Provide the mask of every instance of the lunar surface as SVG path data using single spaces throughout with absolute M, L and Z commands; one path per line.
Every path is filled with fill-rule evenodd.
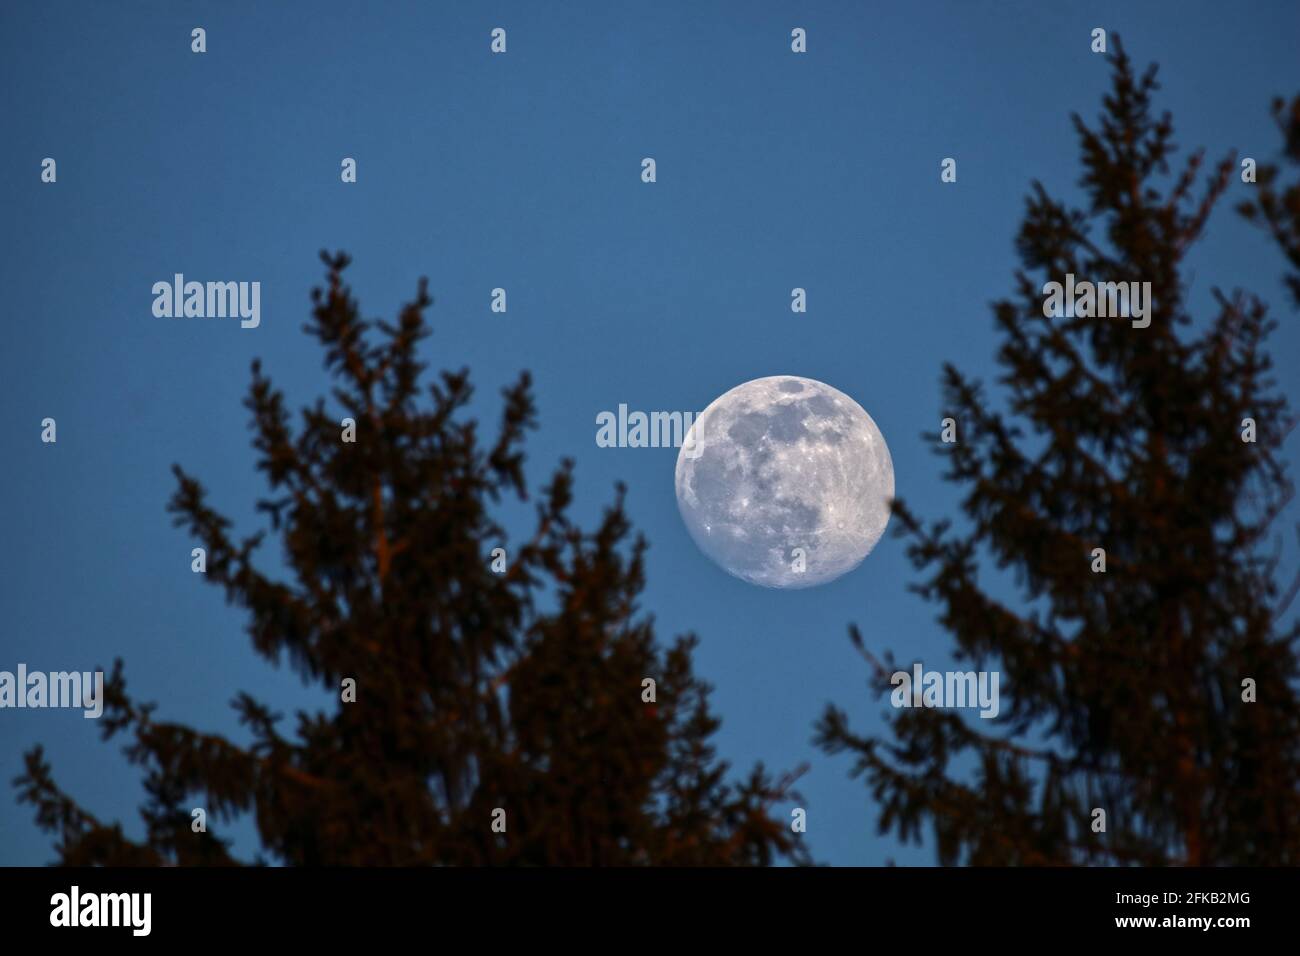
M 893 463 L 881 432 L 866 411 L 849 396 L 821 382 L 796 376 L 772 376 L 740 384 L 714 401 L 694 422 L 678 455 L 675 477 L 677 503 L 687 529 L 702 550 L 726 571 L 751 583 L 774 588 L 808 587 L 832 581 L 858 566 L 880 539 L 888 522 L 894 487 Z

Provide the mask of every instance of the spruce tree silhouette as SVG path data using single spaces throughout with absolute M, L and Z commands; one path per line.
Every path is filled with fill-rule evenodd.
M 283 733 L 274 709 L 242 692 L 232 701 L 251 740 L 244 744 L 154 717 L 154 707 L 128 697 L 120 659 L 106 683 L 105 738 L 126 735 L 125 753 L 145 774 L 144 841 L 129 840 L 120 824 L 101 822 L 60 791 L 38 746 L 16 784 L 67 865 L 235 864 L 228 840 L 191 828 L 193 806 L 218 823 L 251 812 L 262 847 L 254 861 L 294 865 L 749 864 L 809 860 L 789 826 L 769 815 L 773 802 L 797 798 L 791 774 L 773 781 L 760 765 L 735 783 L 709 741 L 719 723 L 708 708 L 708 687 L 691 672 L 692 635 L 661 649 L 636 600 L 643 586 L 643 538 L 632 538 L 621 487 L 595 531 L 583 531 L 567 516 L 573 491 L 572 463 L 565 459 L 539 497 L 535 534 L 522 546 L 512 543 L 488 511 L 505 494 L 528 498 L 521 447 L 535 416 L 528 375 L 506 390 L 500 432 L 490 446 L 480 445 L 476 423 L 462 416 L 471 391 L 466 371 L 446 372 L 424 392 L 416 345 L 427 335 L 424 312 L 431 304 L 424 281 L 396 324 L 364 322 L 342 276 L 348 257 L 325 255 L 328 287 L 314 291 L 314 319 L 306 328 L 323 346 L 339 415 L 320 398 L 293 427 L 284 400 L 256 361 L 247 406 L 254 419 L 257 463 L 272 491 L 258 506 L 270 528 L 236 541 L 229 521 L 209 507 L 200 483 L 176 466 L 178 486 L 168 510 L 207 550 L 207 578 L 247 613 L 255 650 L 273 664 L 286 658 L 305 680 L 325 688 L 336 703 L 328 712 L 299 712 L 292 734 Z M 253 560 L 268 531 L 282 542 L 291 581 L 274 580 Z M 341 441 L 342 416 L 355 420 L 355 443 Z M 493 549 L 505 549 L 505 564 L 492 569 Z M 343 700 L 347 680 L 355 681 L 355 701 Z M 654 679 L 654 702 L 642 681 Z
M 879 805 L 878 830 L 914 842 L 929 828 L 943 864 L 1300 864 L 1300 700 L 1297 696 L 1297 624 L 1285 622 L 1295 589 L 1281 587 L 1275 522 L 1293 494 L 1279 449 L 1294 419 L 1271 377 L 1265 339 L 1275 324 L 1251 293 L 1215 294 L 1213 312 L 1192 321 L 1186 258 L 1238 169 L 1231 157 L 1203 174 L 1201 151 L 1168 169 L 1174 148 L 1171 119 L 1153 114 L 1154 66 L 1139 77 L 1117 42 L 1110 90 L 1096 127 L 1073 117 L 1081 146 L 1086 209 L 1070 208 L 1035 182 L 1017 240 L 1016 297 L 994 304 L 1005 411 L 951 364 L 943 372 L 944 411 L 958 423 L 958 443 L 934 443 L 963 494 L 964 528 L 945 520 L 927 526 L 902 503 L 895 505 L 899 533 L 921 578 L 913 590 L 938 605 L 940 623 L 954 638 L 959 669 L 997 670 L 1002 682 L 1002 717 L 987 723 L 955 709 L 899 708 L 890 719 L 892 738 L 857 735 L 842 710 L 830 705 L 817 726 L 817 743 L 829 753 L 849 753 Z M 1117 318 L 1044 318 L 1042 286 L 1069 273 L 1088 281 L 1151 281 L 1155 316 L 1147 329 Z M 855 627 L 850 636 L 868 661 L 877 694 L 891 693 L 891 673 L 911 667 L 872 653 Z M 1106 573 L 1092 572 L 1094 548 L 1105 548 Z M 989 592 L 999 581 L 1018 598 L 1004 603 Z M 1256 422 L 1257 441 L 1242 441 L 1245 418 Z M 1095 808 L 1105 810 L 1105 832 L 1094 832 Z
M 1300 178 L 1278 191 L 1278 182 L 1281 171 L 1278 166 L 1269 164 L 1258 169 L 1258 200 L 1246 200 L 1237 208 L 1245 217 L 1262 225 L 1277 242 L 1287 259 L 1290 269 L 1285 280 L 1295 306 L 1300 309 Z M 1283 137 L 1283 159 L 1293 166 L 1300 167 L 1300 95 L 1296 95 L 1288 105 L 1283 98 L 1274 99 L 1271 111 Z

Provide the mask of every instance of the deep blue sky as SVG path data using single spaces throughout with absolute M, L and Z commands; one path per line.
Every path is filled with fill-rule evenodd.
M 731 386 L 786 372 L 820 379 L 854 396 L 873 416 L 891 446 L 899 494 L 930 518 L 954 512 L 956 497 L 920 434 L 937 428 L 941 361 L 990 378 L 995 344 L 988 302 L 1011 292 L 1012 240 L 1032 178 L 1069 197 L 1080 172 L 1069 113 L 1095 117 L 1109 75 L 1106 59 L 1088 51 L 1091 27 L 1118 31 L 1137 62 L 1158 61 L 1181 144 L 1272 159 L 1280 142 L 1266 111 L 1271 96 L 1298 91 L 1296 3 L 853 3 L 683 2 L 493 3 L 5 2 L 0 10 L 0 219 L 5 326 L 0 353 L 0 669 L 89 669 L 123 656 L 132 692 L 159 703 L 159 715 L 241 738 L 227 702 L 243 689 L 287 712 L 321 699 L 252 655 L 239 614 L 188 568 L 191 542 L 164 514 L 176 461 L 206 482 L 214 504 L 253 530 L 252 503 L 260 492 L 243 407 L 250 358 L 260 357 L 295 409 L 323 390 L 319 350 L 302 332 L 323 247 L 351 252 L 350 280 L 367 316 L 392 317 L 426 274 L 436 301 L 426 353 L 434 368 L 471 366 L 483 414 L 496 415 L 498 390 L 525 367 L 534 373 L 542 426 L 530 442 L 530 475 L 541 482 L 563 455 L 576 458 L 580 513 L 593 518 L 624 479 L 631 516 L 651 541 L 645 602 L 664 636 L 693 629 L 703 638 L 696 668 L 715 685 L 721 749 L 737 766 L 813 764 L 802 785 L 815 857 L 837 864 L 931 863 L 934 852 L 878 837 L 868 791 L 810 745 L 813 723 L 828 701 L 847 707 L 861 729 L 879 729 L 888 703 L 872 699 L 845 627 L 857 620 L 872 646 L 943 668 L 950 644 L 907 585 L 913 578 L 900 541 L 889 535 L 858 570 L 827 587 L 767 592 L 725 575 L 694 547 L 675 510 L 672 449 L 598 449 L 594 416 L 603 409 L 700 410 Z M 60 782 L 94 812 L 138 832 L 139 776 L 78 712 L 0 710 L 0 863 L 46 863 L 54 852 L 8 787 L 24 749 L 43 741 Z M 1195 255 L 1194 295 L 1240 284 L 1275 302 L 1285 325 L 1272 342 L 1284 385 L 1297 400 L 1295 316 L 1281 308 L 1279 253 L 1223 207 Z M 177 271 L 197 280 L 261 280 L 262 326 L 153 318 L 150 286 Z M 489 55 L 489 30 L 508 29 L 509 53 Z M 791 27 L 808 29 L 809 54 L 790 53 Z M 508 288 L 509 314 L 489 312 L 489 291 Z M 339 182 L 342 157 L 359 160 L 359 184 Z M 940 184 L 939 161 L 958 158 L 958 184 Z M 809 290 L 806 316 L 788 309 L 793 286 Z M 58 419 L 58 445 L 39 442 L 40 421 Z M 658 183 L 640 183 L 641 157 L 657 158 Z M 58 184 L 40 183 L 40 160 L 58 160 Z M 208 30 L 208 53 L 190 53 L 192 27 Z

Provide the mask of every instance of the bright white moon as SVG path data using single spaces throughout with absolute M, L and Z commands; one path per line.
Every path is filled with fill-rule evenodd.
M 675 477 L 677 503 L 688 530 L 701 549 L 725 570 L 751 583 L 774 588 L 810 587 L 836 579 L 859 565 L 881 537 L 888 522 L 894 489 L 893 463 L 881 432 L 866 411 L 847 395 L 821 382 L 796 376 L 772 376 L 740 384 L 714 401 L 695 421 L 678 456 Z

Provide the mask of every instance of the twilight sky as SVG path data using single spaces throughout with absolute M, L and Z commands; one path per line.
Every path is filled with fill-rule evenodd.
M 856 620 L 870 645 L 935 669 L 952 663 L 932 609 L 905 589 L 913 577 L 901 543 L 889 533 L 858 570 L 826 586 L 796 591 L 764 591 L 725 574 L 694 546 L 674 503 L 675 449 L 597 448 L 595 415 L 618 408 L 698 412 L 734 384 L 785 373 L 826 381 L 864 406 L 889 442 L 899 495 L 928 519 L 954 513 L 957 497 L 921 436 L 939 425 L 939 367 L 946 358 L 989 380 L 995 346 L 989 302 L 1012 292 L 1013 240 L 1031 179 L 1071 197 L 1080 171 L 1070 112 L 1094 119 L 1109 77 L 1106 58 L 1088 51 L 1093 26 L 1119 33 L 1136 62 L 1158 61 L 1179 144 L 1272 160 L 1280 145 L 1267 111 L 1271 96 L 1297 93 L 1300 7 L 1286 0 L 1237 6 L 1206 2 L 1019 3 L 692 2 L 84 3 L 7 0 L 0 9 L 0 223 L 7 322 L 0 352 L 0 669 L 89 670 L 123 656 L 132 693 L 159 704 L 158 716 L 242 738 L 227 702 L 241 689 L 289 714 L 322 698 L 253 656 L 238 612 L 188 568 L 191 542 L 164 514 L 177 461 L 209 487 L 213 504 L 251 532 L 260 492 L 242 400 L 257 356 L 296 410 L 325 388 L 319 349 L 302 331 L 323 247 L 351 252 L 350 282 L 366 316 L 392 318 L 425 274 L 436 302 L 425 352 L 434 369 L 469 365 L 479 392 L 475 411 L 496 417 L 499 390 L 525 368 L 534 374 L 542 428 L 529 439 L 529 475 L 540 484 L 563 455 L 577 459 L 578 514 L 592 520 L 624 479 L 631 517 L 651 542 L 645 600 L 663 638 L 691 629 L 702 637 L 696 669 L 714 685 L 721 751 L 742 771 L 758 758 L 777 770 L 811 762 L 802 784 L 813 856 L 833 864 L 931 863 L 934 851 L 878 836 L 868 791 L 809 742 L 826 702 L 846 707 L 860 730 L 881 728 L 889 703 L 872 698 L 845 629 Z M 0 711 L 0 864 L 44 864 L 55 855 L 10 787 L 24 749 L 43 741 L 57 777 L 91 812 L 138 832 L 139 775 L 78 711 Z M 1194 257 L 1193 302 L 1238 285 L 1261 293 L 1284 324 L 1271 342 L 1283 388 L 1298 402 L 1296 317 L 1282 306 L 1280 253 L 1228 210 L 1246 187 L 1235 183 Z M 191 279 L 261 281 L 261 325 L 153 317 L 151 286 L 179 271 Z M 508 54 L 489 54 L 489 30 L 508 29 Z M 340 183 L 341 158 L 357 158 L 358 184 Z M 808 54 L 790 53 L 790 29 L 808 30 Z M 58 445 L 40 443 L 40 421 L 57 418 Z M 957 158 L 958 183 L 940 184 L 939 162 Z M 508 314 L 489 311 L 491 289 L 508 289 Z M 206 28 L 208 53 L 190 53 L 190 29 Z M 40 183 L 42 158 L 58 160 L 58 183 Z M 808 313 L 791 313 L 790 290 L 807 288 Z M 657 159 L 657 184 L 639 181 L 644 156 Z M 241 828 L 236 847 L 249 855 L 251 829 Z

